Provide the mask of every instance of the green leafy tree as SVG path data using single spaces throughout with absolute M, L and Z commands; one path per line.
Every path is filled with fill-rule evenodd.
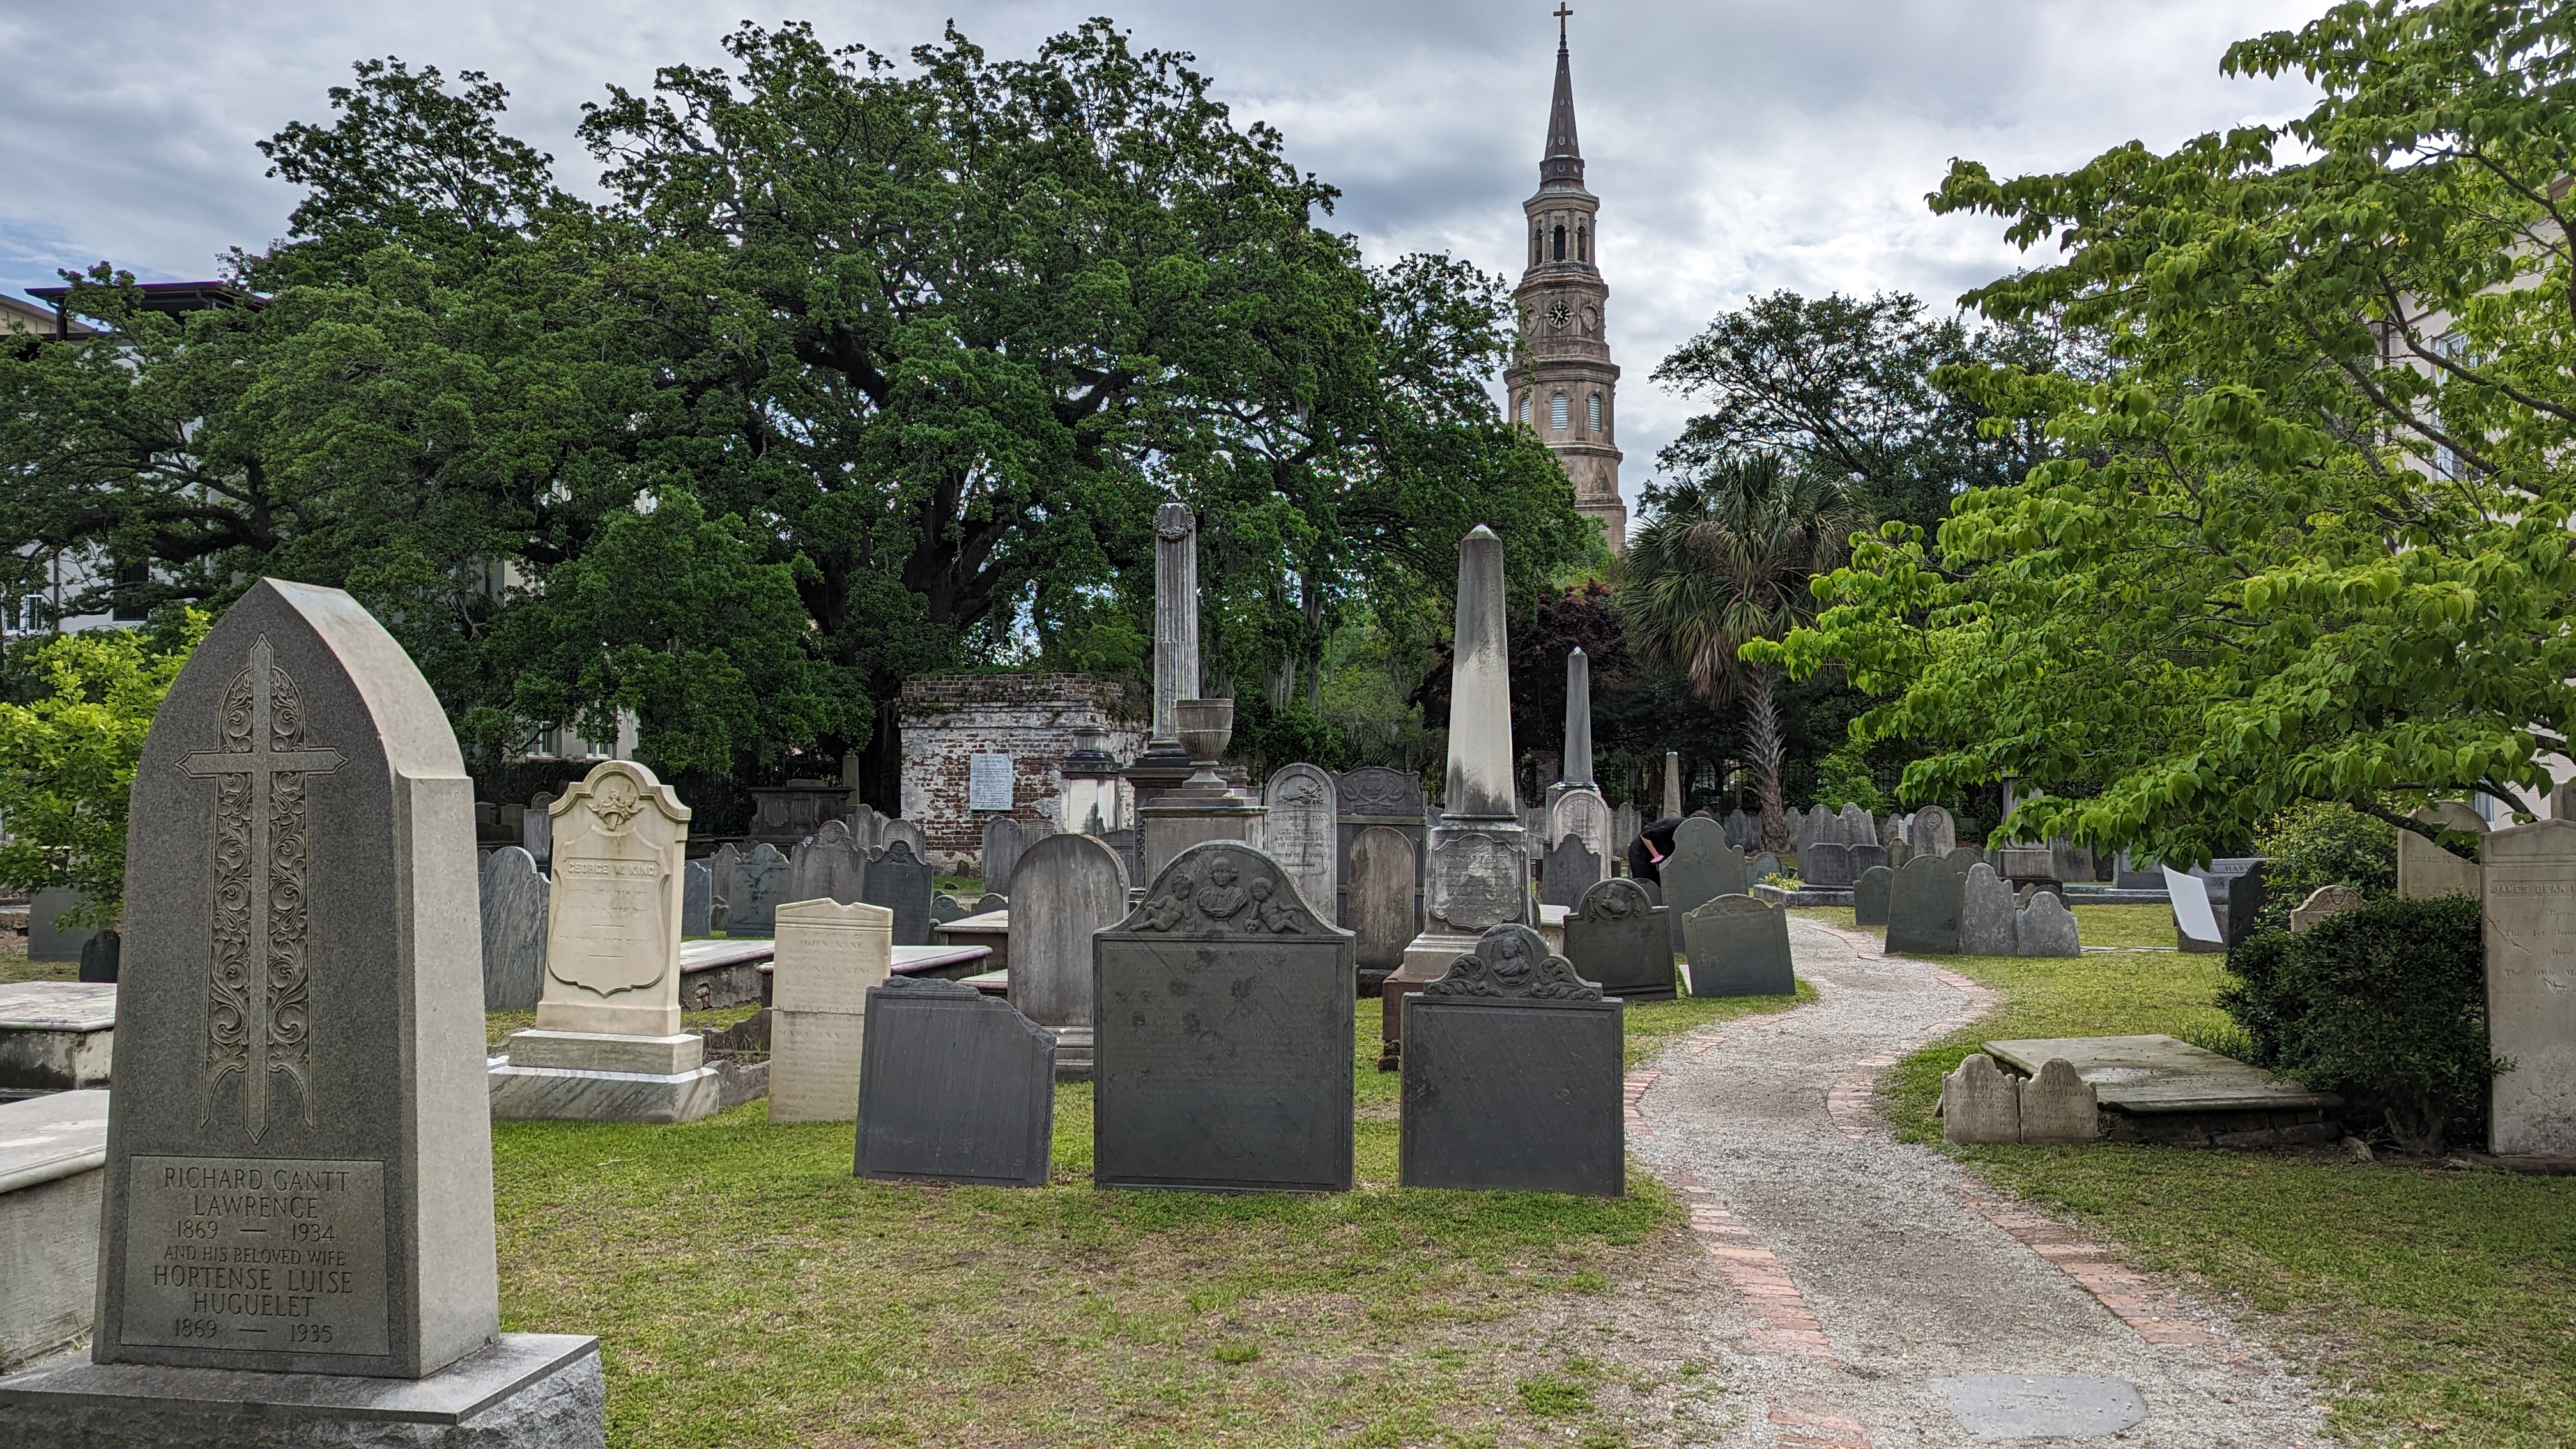
M 1781 782 L 1785 750 L 1776 695 L 1779 671 L 1746 651 L 1756 641 L 1777 640 L 1815 617 L 1810 580 L 1844 560 L 1851 535 L 1869 522 L 1851 481 L 1786 464 L 1775 454 L 1756 454 L 1719 460 L 1701 476 L 1649 494 L 1653 517 L 1633 539 L 1622 563 L 1619 605 L 1631 646 L 1644 660 L 1684 672 L 1709 703 L 1740 697 L 1746 712 L 1745 742 L 1759 797 L 1765 848 L 1778 850 L 1790 844 Z
M 2304 74 L 2324 97 L 2299 120 L 2201 136 L 2166 155 L 2128 144 L 2070 173 L 1997 181 L 1975 162 L 1954 165 L 1935 209 L 1999 215 L 2022 246 L 2057 243 L 2060 259 L 1970 294 L 1989 319 L 2052 323 L 2102 340 L 2116 377 L 1994 368 L 1949 377 L 2001 416 L 2044 416 L 2057 453 L 2017 482 L 1969 492 L 1928 549 L 1919 531 L 1892 525 L 1819 589 L 1828 606 L 1816 626 L 1756 656 L 1801 671 L 1839 662 L 1857 685 L 1893 697 L 1858 723 L 1865 738 L 1904 737 L 1930 748 L 1904 780 L 1915 799 L 2014 774 L 2049 794 L 2022 808 L 2022 828 L 2182 862 L 2240 845 L 2260 822 L 2303 800 L 2339 801 L 2401 829 L 2414 805 L 2476 791 L 2528 812 L 2551 783 L 2543 756 L 2567 753 L 2575 715 L 2576 387 L 2564 363 L 2576 346 L 2565 174 L 2576 136 L 2576 49 L 2563 3 L 2340 4 L 2309 26 L 2241 43 L 2227 54 L 2230 74 Z
M 8 835 L 0 847 L 0 884 L 26 892 L 65 887 L 88 898 L 75 914 L 78 925 L 113 927 L 121 914 L 126 858 L 129 794 L 141 751 L 159 705 L 211 620 L 201 612 L 186 609 L 158 631 L 95 630 L 56 636 L 33 646 L 27 666 L 44 691 L 26 703 L 0 703 L 0 826 Z

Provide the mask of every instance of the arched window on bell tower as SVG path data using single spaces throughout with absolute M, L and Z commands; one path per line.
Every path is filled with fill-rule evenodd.
M 1588 406 L 1588 431 L 1596 436 L 1601 432 L 1603 420 L 1603 405 L 1601 393 L 1595 392 L 1589 395 Z
M 1552 395 L 1550 406 L 1550 428 L 1555 431 L 1564 431 L 1569 425 L 1569 401 L 1565 392 L 1559 391 Z
M 1531 423 L 1531 395 L 1525 392 L 1520 397 L 1518 407 L 1518 422 L 1525 427 Z
M 1530 239 L 1530 266 L 1538 266 L 1543 260 L 1544 228 L 1543 224 L 1533 221 Z
M 1579 222 L 1576 229 L 1576 257 L 1578 261 L 1589 262 L 1588 243 L 1588 228 Z
M 1562 261 L 1566 259 L 1566 249 L 1567 241 L 1566 228 L 1560 223 L 1554 228 L 1553 241 L 1553 260 Z

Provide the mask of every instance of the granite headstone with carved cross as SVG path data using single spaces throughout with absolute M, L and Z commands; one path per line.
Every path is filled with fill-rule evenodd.
M 133 785 L 117 1057 L 104 1172 L 95 1334 L 86 1359 L 66 1356 L 0 1380 L 0 1442 L 208 1445 L 279 1442 L 270 1427 L 287 1417 L 358 1443 L 385 1400 L 508 1417 L 544 1400 L 565 1413 L 568 1442 L 601 1443 L 595 1339 L 499 1334 L 472 784 L 439 702 L 396 642 L 345 592 L 262 579 L 212 628 L 171 687 L 139 758 Z
M 1553 1192 L 1602 1197 L 1624 1196 L 1624 1128 L 1622 1116 L 1622 1002 L 1577 975 L 1568 958 L 1549 954 L 1537 930 L 1506 923 L 1492 928 L 1442 976 L 1405 1003 L 1400 1162 L 1405 1187 Z

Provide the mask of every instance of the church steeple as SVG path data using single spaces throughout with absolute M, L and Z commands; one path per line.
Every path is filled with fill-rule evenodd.
M 1513 359 L 1504 376 L 1512 420 L 1537 432 L 1557 457 L 1572 485 L 1577 511 L 1599 522 L 1613 551 L 1624 548 L 1626 513 L 1617 482 L 1622 454 L 1615 444 L 1615 386 L 1620 370 L 1612 363 L 1606 334 L 1607 286 L 1598 268 L 1598 199 L 1586 189 L 1573 106 L 1569 47 L 1564 23 L 1571 10 L 1559 5 L 1560 39 L 1539 190 L 1524 203 L 1529 262 L 1514 296 L 1520 323 Z

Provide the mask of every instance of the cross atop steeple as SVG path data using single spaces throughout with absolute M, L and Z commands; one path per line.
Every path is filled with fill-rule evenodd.
M 1560 43 L 1546 145 L 1541 165 L 1542 188 L 1570 186 L 1580 190 L 1583 180 L 1583 165 L 1577 139 L 1570 74 L 1570 53 L 1565 31 L 1566 20 L 1573 11 L 1562 2 L 1555 13 L 1560 22 Z
M 1569 7 L 1561 3 L 1559 8 L 1553 13 L 1560 21 L 1560 40 L 1562 48 L 1566 40 L 1566 23 L 1572 12 Z

